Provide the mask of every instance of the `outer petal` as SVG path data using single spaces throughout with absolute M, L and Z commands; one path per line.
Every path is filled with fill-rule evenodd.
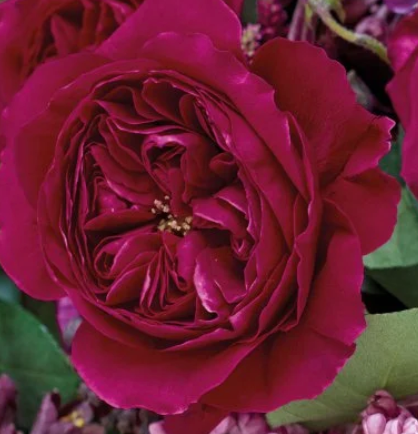
M 387 176 L 378 169 L 372 169 L 359 175 L 348 178 L 340 177 L 335 183 L 331 184 L 327 192 L 327 197 L 338 204 L 338 205 L 349 217 L 362 243 L 362 254 L 368 254 L 377 248 L 389 239 L 395 226 L 397 219 L 397 209 L 396 205 L 400 199 L 400 190 L 398 182 L 393 178 Z
M 57 299 L 65 294 L 51 279 L 46 269 L 37 228 L 36 211 L 28 202 L 19 184 L 11 153 L 7 152 L 3 157 L 2 166 L 0 170 L 0 215 L 0 262 L 5 271 L 13 280 L 19 288 L 33 297 L 45 300 Z
M 86 56 L 81 55 L 69 58 L 59 62 L 51 62 L 38 70 L 31 78 L 23 90 L 16 96 L 11 106 L 4 110 L 0 128 L 3 142 L 5 147 L 0 172 L 0 186 L 2 193 L 0 197 L 0 262 L 6 271 L 21 289 L 33 297 L 48 300 L 60 297 L 64 294 L 51 279 L 46 269 L 38 232 L 36 210 L 36 200 L 30 201 L 19 176 L 21 169 L 20 165 L 16 165 L 16 136 L 27 122 L 37 117 L 47 106 L 54 92 L 84 71 L 98 63 L 98 56 Z M 31 152 L 19 159 L 21 163 L 27 164 L 31 161 L 30 167 L 37 169 L 32 175 L 36 179 L 45 172 L 53 152 L 54 140 L 49 142 L 45 140 L 37 143 L 30 141 L 26 144 L 31 145 Z M 45 137 L 57 133 L 58 124 L 50 123 L 45 130 Z M 34 145 L 40 146 L 35 151 Z M 36 160 L 32 159 L 36 154 Z M 99 63 L 103 63 L 102 58 Z
M 402 124 L 405 128 L 408 131 L 411 118 L 411 112 L 413 104 L 413 100 L 410 96 L 410 90 L 411 78 L 414 73 L 415 66 L 418 62 L 418 50 L 415 50 L 405 63 L 396 73 L 394 79 L 387 85 L 387 91 L 390 96 L 396 112 L 400 119 Z
M 392 36 L 389 46 L 389 54 L 393 65 L 396 71 L 395 77 L 389 84 L 387 89 L 395 108 L 406 131 L 406 135 L 403 144 L 403 167 L 402 174 L 408 184 L 413 192 L 418 198 L 418 149 L 417 145 L 418 129 L 416 120 L 418 119 L 418 105 L 412 96 L 416 95 L 417 89 L 416 79 L 418 72 L 418 10 L 412 15 L 404 19 L 397 27 Z
M 114 59 L 128 59 L 136 57 L 144 43 L 158 35 L 167 32 L 174 32 L 184 34 L 200 33 L 208 36 L 217 48 L 234 53 L 238 58 L 243 59 L 243 53 L 241 47 L 241 26 L 237 16 L 226 5 L 223 0 L 207 0 L 203 1 L 187 0 L 146 0 L 140 8 L 99 48 L 99 52 Z M 231 0 L 231 4 L 235 9 L 239 2 Z M 209 20 L 208 17 L 216 17 L 216 20 Z
M 204 405 L 194 405 L 185 413 L 181 415 L 171 416 L 166 416 L 161 426 L 163 430 L 164 434 L 182 434 L 190 432 L 194 434 L 209 434 L 207 433 L 216 434 L 212 430 L 217 427 L 220 422 L 228 415 L 228 412 Z
M 27 81 L 24 87 L 15 97 L 11 105 L 6 109 L 4 114 L 5 120 L 1 126 L 1 134 L 6 135 L 9 142 L 11 137 L 15 135 L 23 125 L 37 117 L 40 113 L 46 109 L 54 93 L 84 73 L 94 68 L 103 65 L 107 59 L 91 53 L 71 55 L 63 59 L 49 62 L 39 67 Z
M 129 347 L 105 337 L 85 322 L 78 330 L 73 343 L 73 363 L 80 374 L 94 391 L 107 402 L 123 408 L 141 407 L 149 409 L 161 414 L 178 414 L 184 412 L 204 394 L 224 381 L 240 360 L 252 350 L 254 345 L 232 345 L 186 353 L 167 352 L 138 343 L 135 347 Z
M 255 56 L 252 69 L 267 80 L 276 90 L 276 102 L 278 107 L 293 114 L 306 135 L 316 157 L 322 187 L 336 192 L 339 186 L 344 186 L 338 194 L 344 202 L 358 201 L 357 196 L 343 196 L 347 191 L 343 179 L 356 177 L 356 181 L 366 202 L 372 198 L 374 186 L 361 185 L 359 175 L 364 172 L 377 167 L 380 159 L 389 149 L 391 121 L 373 116 L 356 103 L 355 97 L 347 81 L 344 69 L 337 63 L 327 58 L 324 51 L 305 43 L 296 43 L 281 39 L 275 39 L 261 48 Z M 373 198 L 374 207 L 370 213 L 363 213 L 359 218 L 354 202 L 349 207 L 344 207 L 360 238 L 363 254 L 368 253 L 384 243 L 391 235 L 396 219 L 396 205 L 399 199 L 399 188 L 394 180 L 376 170 L 379 188 L 391 186 Z M 377 220 L 380 224 L 374 225 Z
M 10 100 L 19 87 L 21 79 L 18 68 L 16 66 L 16 57 L 13 53 L 16 47 L 10 44 L 10 35 L 13 35 L 17 30 L 18 20 L 17 22 L 18 14 L 16 8 L 16 0 L 8 0 L 10 1 L 5 1 L 0 4 L 0 109 L 6 105 Z
M 252 70 L 270 83 L 276 91 L 276 103 L 280 109 L 291 112 L 302 128 L 313 148 L 321 178 L 321 185 L 326 184 L 334 179 L 341 171 L 349 158 L 356 149 L 356 145 L 367 135 L 369 126 L 375 120 L 373 116 L 356 103 L 355 96 L 348 83 L 344 68 L 336 62 L 329 59 L 323 50 L 303 42 L 292 42 L 281 38 L 277 38 L 266 44 L 258 50 L 252 64 Z
M 405 65 L 407 61 L 418 47 L 418 10 L 411 15 L 403 19 L 396 27 L 391 36 L 388 47 L 389 55 L 392 65 L 396 71 L 399 71 L 401 67 Z
M 302 322 L 288 333 L 272 336 L 241 363 L 227 381 L 204 397 L 203 402 L 229 410 L 242 412 L 251 411 L 264 412 L 271 411 L 293 400 L 313 398 L 328 386 L 353 352 L 355 347 L 353 343 L 365 327 L 364 310 L 360 295 L 360 289 L 363 278 L 363 269 L 360 250 L 356 236 L 346 218 L 330 203 L 326 210 L 323 239 L 329 238 L 329 246 L 314 285 Z M 329 299 L 334 300 L 337 304 L 333 309 L 329 309 Z M 330 232 L 329 227 L 337 226 L 336 230 Z
M 226 2 L 238 15 L 238 17 L 241 13 L 243 5 L 243 1 L 245 0 L 225 0 L 225 4 Z
M 414 54 L 415 60 L 415 64 L 409 77 L 401 75 L 404 73 L 401 71 L 400 75 L 395 78 L 394 82 L 398 84 L 400 81 L 405 80 L 405 86 L 407 85 L 406 80 L 410 82 L 406 94 L 399 94 L 393 99 L 397 102 L 400 99 L 410 104 L 408 116 L 402 116 L 402 111 L 400 111 L 401 116 L 401 120 L 405 128 L 406 133 L 403 145 L 403 161 L 402 174 L 404 178 L 416 197 L 418 197 L 418 103 L 414 97 L 418 91 L 418 53 Z M 393 87 L 389 89 L 391 95 L 397 90 Z M 397 111 L 400 104 L 396 104 Z

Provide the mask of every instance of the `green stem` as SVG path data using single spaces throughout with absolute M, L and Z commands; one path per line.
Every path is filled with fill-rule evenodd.
M 346 28 L 336 21 L 324 5 L 322 0 L 308 0 L 309 5 L 321 19 L 327 27 L 340 37 L 346 41 L 362 47 L 373 52 L 375 54 L 386 63 L 390 65 L 386 47 L 378 40 L 368 35 L 354 32 Z

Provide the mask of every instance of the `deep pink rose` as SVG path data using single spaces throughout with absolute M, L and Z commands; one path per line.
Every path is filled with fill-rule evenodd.
M 37 69 L 4 112 L 1 127 L 6 144 L 0 174 L 0 260 L 7 273 L 30 295 L 47 300 L 69 296 L 84 319 L 73 341 L 73 362 L 84 380 L 106 401 L 120 407 L 143 407 L 164 414 L 182 414 L 213 427 L 230 411 L 266 412 L 295 399 L 314 397 L 329 384 L 354 350 L 354 342 L 365 326 L 360 291 L 363 275 L 362 256 L 388 240 L 396 220 L 397 183 L 378 169 L 378 160 L 388 151 L 391 121 L 371 115 L 357 104 L 341 66 L 327 58 L 324 52 L 307 44 L 276 39 L 261 47 L 248 67 L 240 46 L 241 26 L 237 17 L 221 0 L 147 0 L 96 52 L 84 52 L 46 63 Z
M 0 100 L 2 104 L 7 103 L 28 77 L 39 65 L 49 59 L 70 54 L 86 49 L 92 49 L 110 36 L 144 0 L 6 0 L 0 6 Z
M 0 107 L 8 103 L 13 96 L 20 88 L 30 74 L 41 64 L 50 59 L 63 56 L 85 50 L 92 50 L 105 40 L 142 4 L 143 0 L 6 0 L 0 4 Z M 224 0 L 238 13 L 241 9 L 243 0 Z
M 395 76 L 388 86 L 388 92 L 391 98 L 397 113 L 406 132 L 402 150 L 403 156 L 403 164 L 402 175 L 416 196 L 418 197 L 418 101 L 416 97 L 418 90 L 418 10 L 411 15 L 402 20 L 393 33 L 389 46 L 389 53 L 395 72 Z

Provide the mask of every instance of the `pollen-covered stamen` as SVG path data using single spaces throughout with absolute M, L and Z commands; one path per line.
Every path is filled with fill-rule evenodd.
M 70 423 L 77 428 L 82 428 L 86 425 L 86 421 L 83 416 L 80 412 L 76 410 L 69 414 L 70 415 L 65 416 L 60 419 L 63 422 Z
M 159 231 L 167 231 L 179 235 L 184 236 L 191 230 L 192 226 L 193 216 L 183 217 L 179 217 L 175 215 L 171 214 L 171 210 L 170 206 L 168 202 L 170 200 L 170 196 L 165 196 L 163 201 L 156 199 L 154 202 L 154 206 L 151 210 L 152 214 L 160 215 L 164 216 L 160 221 L 157 227 Z
M 243 30 L 241 41 L 241 47 L 244 52 L 247 56 L 250 60 L 254 55 L 258 47 L 259 47 L 262 36 L 261 33 L 261 26 L 258 24 L 248 24 Z

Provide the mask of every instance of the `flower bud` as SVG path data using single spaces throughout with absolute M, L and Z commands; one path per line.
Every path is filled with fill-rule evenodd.
M 384 391 L 378 391 L 372 398 L 369 403 L 369 405 L 362 414 L 363 419 L 362 424 L 364 434 L 418 434 L 418 421 L 410 412 L 407 408 L 397 404 L 391 395 Z
M 1 375 L 0 378 L 0 434 L 17 434 L 13 422 L 15 414 L 16 408 L 16 390 L 13 383 L 11 379 L 5 375 Z
M 363 420 L 363 429 L 365 434 L 381 434 L 385 431 L 386 423 L 386 419 L 384 415 L 378 413 L 366 416 Z

